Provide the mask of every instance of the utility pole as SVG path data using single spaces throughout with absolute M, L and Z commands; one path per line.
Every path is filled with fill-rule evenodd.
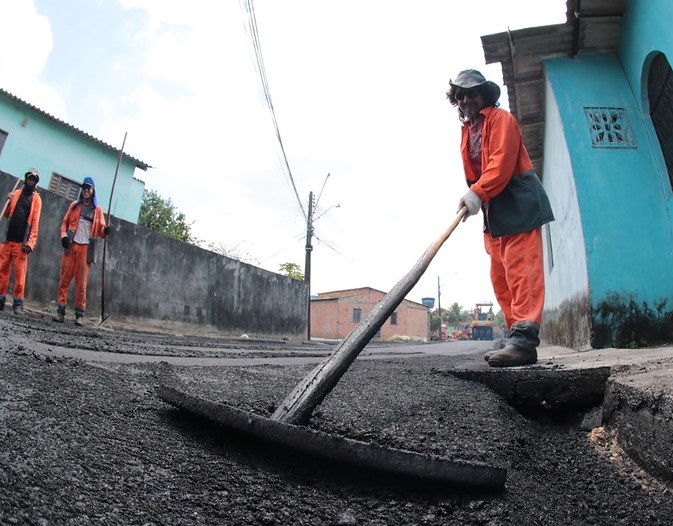
M 305 259 L 304 280 L 307 285 L 306 312 L 307 316 L 307 329 L 306 338 L 309 342 L 311 338 L 311 310 L 310 306 L 311 300 L 311 265 L 312 237 L 314 232 L 313 223 L 313 194 L 312 190 L 309 194 L 307 221 L 306 240 L 305 250 L 306 252 Z
M 327 180 L 330 176 L 329 172 L 324 181 L 320 192 L 314 203 L 313 191 L 309 193 L 306 236 L 304 280 L 307 284 L 306 314 L 307 316 L 307 333 L 306 338 L 309 342 L 311 337 L 311 253 L 313 249 L 312 244 L 312 238 L 314 235 L 314 223 L 334 207 L 340 207 L 340 204 L 332 205 L 314 217 L 314 213 L 318 210 L 318 205 Z
M 437 293 L 438 301 L 439 323 L 438 334 L 438 338 L 441 342 L 442 338 L 442 321 L 441 300 L 440 282 L 440 278 L 438 275 L 437 282 L 438 291 Z

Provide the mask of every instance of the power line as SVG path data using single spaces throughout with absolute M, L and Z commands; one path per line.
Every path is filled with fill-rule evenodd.
M 305 220 L 309 219 L 299 196 L 289 164 L 276 117 L 271 97 L 262 54 L 256 18 L 254 9 L 253 0 L 240 0 L 241 4 L 247 15 L 247 21 L 246 30 L 250 36 L 253 48 L 255 66 L 261 82 L 263 98 L 270 113 L 278 142 L 281 151 L 283 164 L 285 170 L 285 174 L 294 192 L 297 204 Z

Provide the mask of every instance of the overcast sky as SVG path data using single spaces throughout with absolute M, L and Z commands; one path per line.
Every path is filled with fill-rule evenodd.
M 458 200 L 466 190 L 458 149 L 460 124 L 455 110 L 444 97 L 450 79 L 463 69 L 474 67 L 502 86 L 500 64 L 486 66 L 479 36 L 513 29 L 565 22 L 565 0 L 489 0 L 466 2 L 434 0 L 253 0 L 266 77 L 280 133 L 297 193 L 305 210 L 311 190 L 319 198 L 312 256 L 312 294 L 368 286 L 387 292 L 403 277 L 454 218 Z M 0 0 L 0 29 L 5 45 L 0 47 L 0 87 L 117 148 L 128 131 L 125 152 L 153 166 L 148 172 L 135 172 L 148 188 L 171 200 L 193 225 L 193 233 L 206 242 L 233 247 L 252 256 L 260 267 L 277 272 L 282 263 L 292 262 L 304 267 L 306 222 L 283 162 L 272 118 L 261 92 L 248 25 L 248 17 L 239 0 L 193 0 L 187 3 L 158 0 Z M 467 310 L 476 302 L 495 301 L 482 242 L 480 214 L 458 227 L 407 299 L 415 301 L 441 293 L 442 308 L 456 301 Z

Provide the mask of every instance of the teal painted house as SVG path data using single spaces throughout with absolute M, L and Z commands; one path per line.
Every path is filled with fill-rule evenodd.
M 56 118 L 0 88 L 0 170 L 21 179 L 28 168 L 37 167 L 40 172 L 40 186 L 75 201 L 79 194 L 79 186 L 85 177 L 90 176 L 95 180 L 98 200 L 107 215 L 121 144 L 115 148 Z M 116 217 L 137 224 L 145 183 L 135 177 L 135 168 L 146 171 L 150 166 L 124 153 L 120 163 L 111 204 L 111 214 Z
M 501 62 L 511 110 L 519 120 L 529 152 L 551 200 L 557 220 L 544 227 L 546 296 L 542 335 L 551 342 L 576 348 L 633 347 L 673 341 L 673 74 L 670 63 L 673 53 L 673 3 L 669 0 L 567 0 L 567 23 L 482 36 L 482 42 L 487 63 Z

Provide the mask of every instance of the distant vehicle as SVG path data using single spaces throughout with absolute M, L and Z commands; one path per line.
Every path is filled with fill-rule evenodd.
M 477 303 L 473 312 L 471 339 L 474 340 L 493 340 L 494 330 L 493 332 L 494 316 L 492 307 L 493 303 Z

